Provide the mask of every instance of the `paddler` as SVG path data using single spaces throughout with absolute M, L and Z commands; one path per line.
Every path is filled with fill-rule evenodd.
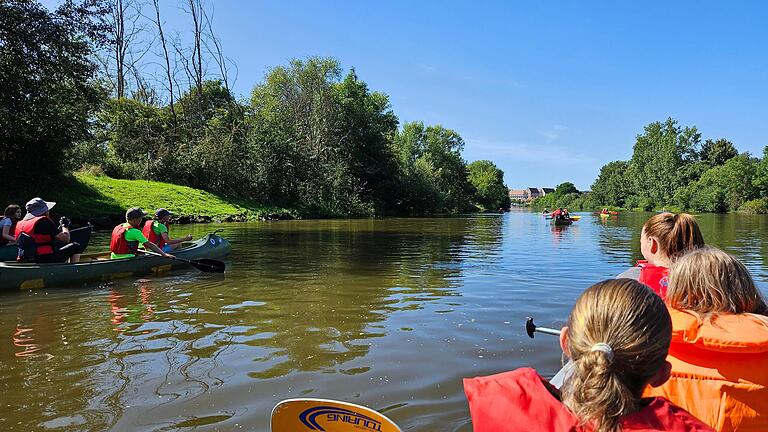
M 633 279 L 612 279 L 592 285 L 578 298 L 568 320 L 568 326 L 561 330 L 560 343 L 564 353 L 572 359 L 573 367 L 560 391 L 551 385 L 532 368 L 524 368 L 489 376 L 465 379 L 464 386 L 469 405 L 474 432 L 518 431 L 522 432 L 579 431 L 615 432 L 620 430 L 709 432 L 713 429 L 663 397 L 641 398 L 644 387 L 662 385 L 669 377 L 670 365 L 666 360 L 672 336 L 672 322 L 664 302 L 646 286 Z
M 111 259 L 130 258 L 137 256 L 140 252 L 138 247 L 142 244 L 145 248 L 153 251 L 168 258 L 175 258 L 174 256 L 167 253 L 145 237 L 140 229 L 142 221 L 146 214 L 141 208 L 134 207 L 127 210 L 125 216 L 126 222 L 115 227 L 112 233 L 110 245 L 111 255 Z
M 650 287 L 664 299 L 667 291 L 669 270 L 674 260 L 686 252 L 704 245 L 704 238 L 694 217 L 689 214 L 683 213 L 676 215 L 668 212 L 653 215 L 642 227 L 640 240 L 641 252 L 645 260 L 638 261 L 636 267 L 631 268 L 616 277 L 636 279 Z
M 143 235 L 151 242 L 155 244 L 166 252 L 170 252 L 180 246 L 183 242 L 192 240 L 192 235 L 190 234 L 182 238 L 174 239 L 170 238 L 168 225 L 170 224 L 172 213 L 168 210 L 164 208 L 160 208 L 155 211 L 154 219 L 149 219 L 145 221 L 142 230 Z
M 686 253 L 673 264 L 669 277 L 670 282 L 666 300 L 672 320 L 673 333 L 668 360 L 672 366 L 670 380 L 660 387 L 646 389 L 645 396 L 663 396 L 719 431 L 768 431 L 768 305 L 746 267 L 733 256 L 718 249 L 706 246 Z

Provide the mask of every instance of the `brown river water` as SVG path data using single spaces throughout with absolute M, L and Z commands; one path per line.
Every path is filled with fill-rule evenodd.
M 591 283 L 617 275 L 639 257 L 639 230 L 649 213 L 629 213 L 605 220 L 587 213 L 571 227 L 552 227 L 539 214 L 517 211 L 502 215 L 481 215 L 456 218 L 294 221 L 171 227 L 174 234 L 200 235 L 218 229 L 233 244 L 226 275 L 203 274 L 194 269 L 139 279 L 0 295 L 0 430 L 30 431 L 268 431 L 270 410 L 280 400 L 298 397 L 337 399 L 365 405 L 385 413 L 407 431 L 472 431 L 469 414 L 460 379 L 531 365 L 549 377 L 561 367 L 557 340 L 545 334 L 529 340 L 524 331 L 524 317 L 533 315 L 540 326 L 561 327 L 577 295 Z M 768 286 L 768 216 L 702 215 L 698 217 L 707 242 L 735 254 L 746 263 L 764 292 Z M 100 233 L 91 244 L 107 246 L 107 233 Z

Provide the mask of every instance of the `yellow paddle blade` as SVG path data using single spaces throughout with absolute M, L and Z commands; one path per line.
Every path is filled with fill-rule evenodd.
M 575 221 L 577 221 L 582 217 L 578 215 L 575 216 L 570 216 L 570 220 L 571 219 Z
M 403 432 L 395 423 L 385 416 L 369 408 L 362 406 L 340 401 L 317 399 L 300 398 L 281 401 L 274 407 L 271 417 L 271 432 L 306 432 L 310 431 L 331 432 Z

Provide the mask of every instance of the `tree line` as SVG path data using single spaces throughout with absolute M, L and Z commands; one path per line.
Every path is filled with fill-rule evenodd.
M 546 208 L 568 207 L 573 210 L 596 210 L 604 207 L 646 211 L 657 209 L 721 213 L 731 211 L 740 211 L 748 213 L 768 213 L 768 145 L 764 148 L 762 158 L 755 157 L 746 152 L 739 152 L 732 142 L 725 138 L 703 139 L 695 126 L 681 126 L 675 119 L 670 118 L 648 124 L 636 138 L 631 159 L 627 161 L 612 161 L 602 167 L 589 192 L 579 192 L 571 182 L 559 184 L 554 192 L 536 200 L 533 206 L 539 209 Z
M 16 195 L 51 187 L 74 170 L 86 170 L 118 178 L 155 180 L 195 187 L 229 197 L 296 209 L 307 215 L 336 216 L 408 215 L 493 210 L 510 206 L 502 171 L 491 161 L 468 162 L 461 157 L 465 142 L 457 132 L 442 126 L 412 122 L 400 123 L 386 94 L 370 89 L 353 68 L 346 71 L 335 58 L 310 57 L 272 68 L 245 98 L 232 93 L 234 62 L 223 54 L 223 46 L 213 30 L 211 9 L 201 0 L 182 0 L 178 4 L 187 15 L 191 31 L 175 33 L 166 27 L 158 0 L 69 0 L 53 12 L 33 0 L 0 0 L 0 14 L 0 178 L 2 184 L 17 184 Z M 29 174 L 19 183 L 17 167 Z
M 724 212 L 738 210 L 755 213 L 768 213 L 768 147 L 764 148 L 762 158 L 755 157 L 746 152 L 739 152 L 732 142 L 724 138 L 702 140 L 702 136 L 695 126 L 681 126 L 675 119 L 669 118 L 664 121 L 650 123 L 636 138 L 631 159 L 627 161 L 613 161 L 603 166 L 592 187 L 592 200 L 599 205 L 608 205 L 645 210 L 661 208 L 709 212 Z

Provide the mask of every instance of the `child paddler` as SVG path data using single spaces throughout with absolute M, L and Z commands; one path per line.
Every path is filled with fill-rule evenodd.
M 137 256 L 139 253 L 139 246 L 142 245 L 146 248 L 169 258 L 175 258 L 167 253 L 160 248 L 154 243 L 149 241 L 143 234 L 140 229 L 142 220 L 147 214 L 140 208 L 133 207 L 127 210 L 125 216 L 126 222 L 115 227 L 112 233 L 110 245 L 111 255 L 111 259 L 130 258 Z
M 652 288 L 662 299 L 666 298 L 666 294 L 669 283 L 669 270 L 674 260 L 686 252 L 704 245 L 704 238 L 694 217 L 687 213 L 675 214 L 667 212 L 652 216 L 642 227 L 640 240 L 641 246 L 641 252 L 645 260 L 638 261 L 637 266 L 629 269 L 616 277 L 636 279 Z
M 175 249 L 184 242 L 192 240 L 192 235 L 190 234 L 182 238 L 174 239 L 170 238 L 168 224 L 169 226 L 172 214 L 168 209 L 160 208 L 155 211 L 155 217 L 144 222 L 142 230 L 143 235 L 150 241 L 155 244 L 166 252 L 170 252 Z
M 560 342 L 564 353 L 573 360 L 573 367 L 560 390 L 551 385 L 532 368 L 523 368 L 495 375 L 463 380 L 475 432 L 529 431 L 588 431 L 607 432 L 630 431 L 713 431 L 708 426 L 683 409 L 660 397 L 641 398 L 644 387 L 662 385 L 669 377 L 670 365 L 666 360 L 672 334 L 672 322 L 663 301 L 646 286 L 633 279 L 614 279 L 598 283 L 587 289 L 577 300 L 568 320 L 568 326 L 562 329 Z
M 674 263 L 670 273 L 670 282 L 667 299 L 673 327 L 671 344 L 668 359 L 672 366 L 670 379 L 660 387 L 646 389 L 646 396 L 664 396 L 719 431 L 768 431 L 768 315 L 768 306 L 745 266 L 734 257 L 718 249 L 705 247 L 686 253 Z

